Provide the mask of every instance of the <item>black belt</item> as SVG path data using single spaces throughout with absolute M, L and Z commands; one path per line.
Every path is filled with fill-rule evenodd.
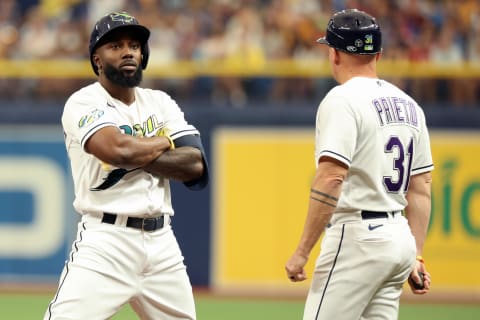
M 400 212 L 396 211 L 388 212 L 384 212 L 372 211 L 362 210 L 361 212 L 361 216 L 363 220 L 371 219 L 384 218 L 388 218 L 389 216 L 394 217 L 395 217 L 396 214 Z
M 127 221 L 126 226 L 147 231 L 154 231 L 163 228 L 165 222 L 163 214 L 162 216 L 156 217 L 148 218 L 128 217 Z M 103 213 L 102 223 L 114 224 L 117 218 L 117 214 L 107 213 Z

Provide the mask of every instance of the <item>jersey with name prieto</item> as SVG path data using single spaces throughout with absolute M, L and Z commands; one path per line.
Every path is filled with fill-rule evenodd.
M 62 122 L 67 150 L 71 163 L 71 167 L 75 191 L 74 209 L 81 214 L 99 214 L 106 212 L 131 216 L 152 216 L 160 214 L 168 214 L 173 215 L 171 200 L 169 180 L 163 177 L 155 176 L 139 168 L 127 170 L 103 162 L 85 151 L 85 143 L 93 134 L 104 127 L 111 126 L 117 127 L 124 134 L 145 137 L 155 136 L 158 130 L 165 130 L 173 140 L 186 135 L 199 134 L 196 128 L 187 123 L 182 112 L 175 101 L 167 94 L 158 90 L 135 88 L 135 103 L 127 105 L 111 96 L 97 81 L 77 91 L 66 102 L 62 117 Z
M 407 204 L 406 197 L 411 176 L 433 170 L 433 165 L 429 139 L 424 112 L 412 98 L 392 84 L 384 80 L 361 77 L 354 77 L 345 83 L 334 87 L 321 102 L 317 112 L 315 158 L 317 165 L 320 158 L 326 156 L 336 159 L 349 167 L 348 173 L 343 185 L 336 212 L 352 212 L 360 210 L 381 211 L 390 211 L 403 210 Z

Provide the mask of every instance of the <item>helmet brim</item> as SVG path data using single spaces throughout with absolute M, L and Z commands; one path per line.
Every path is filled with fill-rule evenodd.
M 325 36 L 323 37 L 322 37 L 316 40 L 316 42 L 321 44 L 330 45 L 328 41 L 327 41 Z

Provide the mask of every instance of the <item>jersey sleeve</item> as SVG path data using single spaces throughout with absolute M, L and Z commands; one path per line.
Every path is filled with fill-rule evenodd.
M 428 131 L 424 114 L 420 109 L 419 115 L 420 113 L 421 129 L 417 143 L 417 149 L 414 155 L 412 165 L 411 175 L 421 174 L 425 172 L 432 171 L 434 168 L 432 156 L 430 143 L 430 139 Z
M 355 118 L 354 112 L 346 99 L 339 95 L 328 94 L 321 103 L 317 111 L 316 124 L 316 131 L 315 160 L 317 165 L 320 158 L 326 156 L 333 158 L 343 163 L 349 167 L 355 150 L 357 134 L 357 124 Z
M 165 93 L 157 91 L 153 93 L 156 95 L 155 100 L 159 101 L 164 107 L 164 113 L 165 127 L 169 135 L 174 141 L 179 138 L 183 136 L 190 135 L 200 135 L 199 131 L 192 125 L 187 122 L 183 113 L 176 102 L 168 95 Z
M 94 133 L 102 128 L 109 126 L 117 126 L 116 121 L 109 115 L 107 101 L 104 99 L 93 99 L 90 95 L 75 94 L 67 100 L 62 117 L 62 122 L 64 129 L 66 135 L 73 139 L 78 141 L 82 148 L 84 148 L 86 142 Z
M 192 181 L 184 182 L 185 186 L 192 190 L 201 190 L 208 184 L 209 178 L 209 168 L 207 159 L 201 140 L 199 131 L 192 125 L 187 122 L 183 112 L 178 105 L 170 96 L 165 93 L 157 91 L 153 93 L 158 95 L 156 100 L 161 102 L 164 107 L 165 112 L 164 116 L 166 130 L 174 142 L 177 147 L 185 146 L 189 146 L 197 148 L 201 151 L 204 168 L 203 176 Z

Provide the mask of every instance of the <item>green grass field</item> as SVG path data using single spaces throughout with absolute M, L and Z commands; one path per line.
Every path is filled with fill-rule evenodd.
M 221 298 L 205 295 L 201 295 L 196 298 L 197 306 L 197 315 L 199 320 L 292 320 L 301 319 L 303 307 L 303 301 L 295 300 L 282 300 L 262 299 L 250 300 L 243 298 Z M 399 320 L 480 320 L 480 305 L 436 305 L 404 304 L 401 307 Z M 0 319 L 17 320 L 41 319 L 52 295 L 30 294 L 14 294 L 0 295 Z M 125 306 L 113 319 L 117 320 L 138 319 L 129 306 Z

